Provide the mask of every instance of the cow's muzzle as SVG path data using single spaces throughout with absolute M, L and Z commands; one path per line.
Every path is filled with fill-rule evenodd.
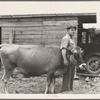
M 79 67 L 81 70 L 85 70 L 86 64 L 87 63 L 81 63 L 83 64 L 79 65 Z

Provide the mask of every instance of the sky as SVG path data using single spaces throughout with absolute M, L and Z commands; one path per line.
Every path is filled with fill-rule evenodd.
M 91 28 L 89 27 L 96 28 L 100 28 L 100 1 L 70 1 L 72 2 L 68 1 L 37 1 L 39 2 L 33 1 L 4 1 L 6 2 L 0 1 L 0 15 L 17 15 L 22 14 L 20 15 L 27 14 L 48 14 L 53 13 L 51 14 L 56 13 L 96 13 L 97 17 L 97 23 L 93 24 L 90 24 L 84 25 L 84 28 Z

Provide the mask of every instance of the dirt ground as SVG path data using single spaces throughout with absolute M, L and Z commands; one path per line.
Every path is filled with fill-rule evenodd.
M 46 78 L 45 76 L 37 77 L 23 78 L 22 75 L 18 75 L 17 78 L 10 78 L 8 86 L 9 86 L 9 93 L 12 94 L 44 94 L 46 83 Z M 100 78 L 98 77 L 87 78 L 82 76 L 81 77 L 80 75 L 79 80 L 74 80 L 74 86 L 73 91 L 70 91 L 68 92 L 66 91 L 62 93 L 66 94 L 99 94 L 100 92 Z M 56 79 L 55 90 L 56 94 L 59 93 L 61 93 L 60 90 L 61 92 L 62 78 L 61 76 L 60 78 L 58 78 Z M 0 72 L 0 94 L 4 94 L 4 85 L 2 81 L 1 82 L 1 78 L 3 74 L 3 70 L 1 71 Z

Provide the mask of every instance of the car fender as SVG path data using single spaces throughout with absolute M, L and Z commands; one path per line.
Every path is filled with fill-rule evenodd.
M 100 53 L 93 53 L 91 54 L 90 54 L 84 59 L 85 63 L 88 59 L 89 58 L 93 56 L 100 56 Z

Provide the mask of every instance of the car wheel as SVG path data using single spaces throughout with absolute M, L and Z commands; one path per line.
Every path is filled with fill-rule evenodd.
M 88 73 L 92 74 L 96 74 L 100 73 L 100 56 L 92 56 L 88 58 L 86 62 L 86 69 Z

